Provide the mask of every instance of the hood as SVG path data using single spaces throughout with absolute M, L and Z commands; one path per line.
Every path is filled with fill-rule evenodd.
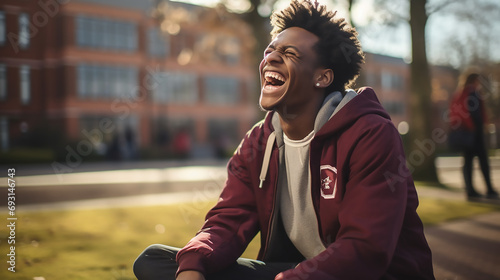
M 344 96 L 338 91 L 330 93 L 325 99 L 317 115 L 314 126 L 315 138 L 323 137 L 342 130 L 350 126 L 362 116 L 370 114 L 374 114 L 379 115 L 390 120 L 388 113 L 384 110 L 372 88 L 365 87 L 360 89 L 356 92 L 352 90 L 347 90 Z M 271 152 L 275 142 L 278 148 L 282 148 L 284 144 L 283 137 L 283 132 L 280 125 L 279 114 L 270 111 L 265 118 L 264 126 L 271 130 L 266 146 L 260 177 L 260 188 L 267 174 Z
M 373 114 L 378 115 L 390 120 L 390 116 L 382 106 L 372 88 L 365 87 L 360 89 L 359 88 L 357 95 L 348 100 L 344 100 L 349 96 L 349 93 L 346 95 L 330 118 L 316 133 L 316 137 L 319 137 L 340 131 L 350 126 L 363 116 Z
M 325 99 L 317 115 L 314 126 L 315 137 L 323 136 L 343 129 L 349 126 L 359 118 L 364 115 L 373 114 L 379 115 L 390 120 L 390 117 L 380 103 L 373 89 L 369 87 L 364 87 L 355 92 L 354 90 L 348 89 L 344 95 L 337 91 L 329 94 Z M 265 121 L 265 126 L 272 131 L 274 131 L 277 146 L 280 147 L 284 144 L 283 139 L 283 135 L 278 114 L 274 112 L 269 112 Z
M 338 90 L 327 95 L 316 117 L 314 125 L 314 131 L 319 131 L 324 124 L 342 107 L 346 104 L 353 98 L 358 94 L 352 90 L 347 90 L 344 98 Z M 271 128 L 274 132 L 276 141 L 278 147 L 280 147 L 284 144 L 283 139 L 283 133 L 280 122 L 279 114 L 272 112 L 271 124 Z

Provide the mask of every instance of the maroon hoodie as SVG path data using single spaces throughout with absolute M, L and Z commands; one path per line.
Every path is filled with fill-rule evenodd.
M 423 226 L 416 212 L 418 200 L 412 178 L 406 166 L 401 140 L 397 131 L 371 88 L 362 88 L 359 93 L 332 116 L 316 133 L 310 145 L 311 192 L 319 227 L 319 235 L 327 249 L 312 259 L 304 260 L 285 233 L 279 212 L 279 184 L 282 167 L 280 160 L 283 143 L 273 124 L 274 112 L 268 113 L 265 119 L 249 131 L 228 164 L 228 179 L 217 204 L 207 215 L 205 224 L 195 237 L 177 254 L 179 272 L 186 270 L 196 270 L 205 274 L 220 270 L 235 262 L 256 234 L 261 231 L 261 248 L 258 259 L 268 262 L 300 262 L 296 268 L 284 272 L 285 279 L 406 279 L 434 279 L 430 250 L 423 233 Z

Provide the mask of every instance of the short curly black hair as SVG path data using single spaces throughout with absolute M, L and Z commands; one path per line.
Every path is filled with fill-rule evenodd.
M 334 72 L 334 80 L 331 85 L 327 88 L 327 92 L 338 91 L 342 92 L 347 88 L 352 87 L 360 72 L 361 66 L 364 62 L 364 56 L 360 43 L 358 39 L 356 30 L 348 25 L 344 18 L 340 18 L 336 17 L 336 12 L 328 11 L 325 5 L 321 5 L 317 6 L 309 1 L 304 1 L 292 0 L 288 7 L 280 11 L 274 12 L 271 16 L 271 24 L 273 28 L 271 32 L 273 39 L 281 32 L 290 27 L 297 27 L 302 28 L 316 35 L 320 39 L 315 47 L 317 51 L 319 61 L 323 67 L 330 69 Z

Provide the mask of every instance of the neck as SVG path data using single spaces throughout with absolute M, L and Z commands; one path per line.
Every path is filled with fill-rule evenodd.
M 296 109 L 287 107 L 276 110 L 280 117 L 281 128 L 288 138 L 292 140 L 299 140 L 305 137 L 314 129 L 314 125 L 316 117 L 321 107 L 323 101 L 322 99 L 315 102 L 311 102 L 311 106 L 305 107 L 301 107 Z

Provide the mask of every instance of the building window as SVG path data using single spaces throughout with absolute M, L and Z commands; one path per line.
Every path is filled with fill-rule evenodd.
M 129 98 L 136 98 L 138 93 L 136 89 L 138 85 L 138 72 L 136 68 L 132 67 L 122 67 L 99 65 L 92 65 L 82 64 L 77 67 L 77 90 L 78 96 L 82 99 L 87 99 L 91 98 L 96 99 L 110 99 L 122 97 Z
M 138 39 L 137 32 L 137 28 L 136 24 L 132 23 L 126 23 L 127 44 L 128 50 L 136 50 L 137 48 L 137 43 Z
M 76 17 L 75 21 L 76 35 L 76 44 L 81 47 L 87 47 L 94 48 L 133 51 L 137 51 L 137 41 L 138 37 L 137 32 L 137 24 L 130 22 L 101 18 L 82 16 L 81 15 Z
M 6 65 L 2 64 L 0 64 L 0 101 L 2 101 L 6 100 L 7 96 L 7 69 Z
M 169 52 L 169 47 L 168 42 L 167 35 L 162 33 L 159 28 L 152 28 L 148 30 L 148 52 L 150 56 L 155 57 L 165 57 Z
M 405 112 L 405 105 L 403 102 L 393 101 L 386 101 L 382 103 L 383 106 L 389 114 L 393 116 L 396 115 L 403 115 Z
M 404 78 L 402 76 L 398 75 L 393 75 L 392 83 L 393 87 L 394 88 L 399 90 L 403 90 L 404 86 Z
M 88 19 L 84 17 L 76 17 L 75 19 L 76 33 L 76 44 L 79 46 L 86 46 L 86 44 L 89 44 L 90 40 L 90 33 L 86 29 L 89 24 L 88 22 L 87 24 Z
M 366 80 L 365 83 L 371 87 L 378 87 L 380 84 L 380 78 L 378 74 L 378 73 L 368 70 L 363 74 L 361 75 L 364 75 Z
M 383 89 L 391 89 L 391 74 L 389 72 L 383 71 L 382 70 L 381 77 L 381 85 Z
M 194 104 L 198 102 L 198 78 L 197 74 L 177 72 L 163 72 L 156 74 L 155 80 L 158 81 L 158 86 L 155 88 L 153 96 L 154 101 L 162 103 Z
M 0 11 L 0 45 L 4 45 L 6 41 L 6 22 L 5 13 L 4 11 Z
M 88 93 L 89 93 L 89 84 L 90 86 L 88 74 L 87 67 L 86 65 L 79 65 L 77 71 L 77 88 L 78 96 L 81 98 L 86 98 Z
M 205 85 L 205 99 L 207 103 L 212 104 L 223 104 L 227 105 L 234 104 L 238 104 L 240 101 L 240 97 L 241 93 L 239 89 L 239 83 L 238 79 L 230 77 L 216 76 L 209 76 L 204 79 Z
M 27 13 L 21 13 L 19 16 L 19 47 L 22 49 L 27 49 L 29 46 L 30 41 L 29 26 L 29 18 Z
M 239 39 L 230 37 L 223 40 L 223 44 L 219 47 L 219 52 L 221 56 L 222 56 L 225 63 L 231 65 L 237 65 L 241 56 L 240 53 L 240 46 L 241 44 Z
M 24 105 L 29 104 L 31 97 L 30 74 L 30 70 L 29 66 L 23 65 L 25 66 L 21 66 L 20 71 L 20 93 L 21 103 Z
M 403 88 L 403 79 L 401 76 L 386 71 L 382 71 L 381 76 L 381 82 L 382 88 L 388 90 L 392 89 L 395 90 L 402 90 Z

